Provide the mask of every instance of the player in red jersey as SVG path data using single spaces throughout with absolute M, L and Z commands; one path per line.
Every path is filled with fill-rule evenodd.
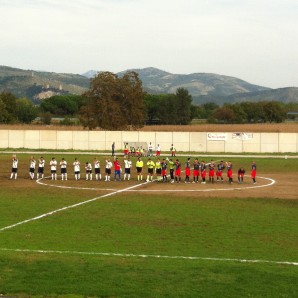
M 198 183 L 199 179 L 200 171 L 199 172 L 200 164 L 198 160 L 199 159 L 195 159 L 193 167 L 193 183 Z
M 243 183 L 243 179 L 244 177 L 245 171 L 243 167 L 240 167 L 238 170 L 238 183 Z
M 255 162 L 253 161 L 252 160 L 251 171 L 251 177 L 253 181 L 254 184 L 256 184 L 256 171 L 257 167 Z
M 190 169 L 191 165 L 190 162 L 190 158 L 188 158 L 185 164 L 185 173 L 186 177 L 185 178 L 185 183 L 190 183 Z
M 181 181 L 181 164 L 178 159 L 176 159 L 175 164 L 175 179 L 177 183 L 180 183 Z
M 121 181 L 121 165 L 119 160 L 117 159 L 119 158 L 114 157 L 114 180 L 117 181 L 115 180 Z
M 167 181 L 167 163 L 165 159 L 163 159 L 161 163 L 161 169 L 162 181 L 165 182 Z
M 211 160 L 211 162 L 209 164 L 209 173 L 208 171 L 209 178 L 209 182 L 214 183 L 215 168 L 215 164 L 213 160 Z
M 228 181 L 231 185 L 233 182 L 233 175 L 232 168 L 232 164 L 229 160 L 226 164 L 227 172 Z
M 223 171 L 225 168 L 224 162 L 222 160 L 217 166 L 217 168 L 216 175 L 218 184 L 221 180 L 221 183 L 223 183 L 223 179 L 224 180 L 222 176 Z
M 200 166 L 201 170 L 202 184 L 206 184 L 206 165 L 204 161 L 202 161 Z

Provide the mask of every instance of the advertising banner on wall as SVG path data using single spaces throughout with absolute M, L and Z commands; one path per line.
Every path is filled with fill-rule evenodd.
M 207 133 L 207 140 L 210 141 L 226 141 L 227 139 L 227 134 L 225 133 Z
M 253 133 L 249 133 L 237 132 L 238 133 L 233 133 L 232 135 L 232 139 L 238 139 L 243 141 L 244 140 L 249 140 L 253 139 Z

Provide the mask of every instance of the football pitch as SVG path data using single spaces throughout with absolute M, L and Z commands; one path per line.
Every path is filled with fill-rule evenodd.
M 11 153 L 1 153 L 0 158 L 1 167 L 0 178 L 0 296 L 27 297 L 298 297 L 298 186 L 298 158 L 272 158 L 260 157 L 254 158 L 257 164 L 257 184 L 253 184 L 249 175 L 252 157 L 230 157 L 234 167 L 234 183 L 184 184 L 184 173 L 182 183 L 168 183 L 137 181 L 134 165 L 131 181 L 86 181 L 83 169 L 80 182 L 74 180 L 72 163 L 75 157 L 79 158 L 82 164 L 93 159 L 95 155 L 80 154 L 34 153 L 36 159 L 43 154 L 46 161 L 45 180 L 29 180 L 29 159 L 32 154 L 18 153 L 19 171 L 17 180 L 9 180 L 11 165 Z M 68 162 L 69 181 L 51 180 L 49 162 L 53 155 L 59 162 L 63 156 Z M 238 167 L 245 167 L 246 173 L 243 184 L 237 184 L 237 171 Z M 199 160 L 228 160 L 219 155 L 215 157 L 198 156 Z M 105 157 L 98 154 L 103 175 Z M 179 157 L 183 165 L 187 157 Z M 143 179 L 148 174 L 145 165 Z

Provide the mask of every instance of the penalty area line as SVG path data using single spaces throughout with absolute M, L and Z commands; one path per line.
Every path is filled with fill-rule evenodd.
M 298 266 L 298 262 L 282 261 L 277 261 L 254 259 L 248 259 L 226 258 L 208 257 L 186 256 L 178 256 L 156 255 L 139 254 L 123 253 L 115 253 L 93 252 L 71 251 L 45 250 L 38 250 L 20 249 L 16 249 L 0 248 L 0 251 L 5 251 L 25 253 L 51 254 L 59 254 L 78 255 L 101 256 L 117 257 L 132 258 L 148 258 L 167 259 L 190 260 L 216 261 L 227 262 L 253 263 L 263 263 L 281 265 L 287 265 Z

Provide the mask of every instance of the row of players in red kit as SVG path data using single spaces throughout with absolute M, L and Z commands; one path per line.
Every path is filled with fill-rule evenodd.
M 193 173 L 193 183 L 198 183 L 200 176 L 202 180 L 201 183 L 206 185 L 206 178 L 208 173 L 209 182 L 214 183 L 216 178 L 217 183 L 222 182 L 220 183 L 224 183 L 223 172 L 226 168 L 228 181 L 231 185 L 233 182 L 233 166 L 230 160 L 227 162 L 221 161 L 217 164 L 212 160 L 208 163 L 204 161 L 199 162 L 196 158 L 191 166 L 190 158 L 188 158 L 185 164 L 185 183 L 190 183 L 191 169 Z M 177 183 L 181 182 L 181 164 L 177 158 L 174 164 L 175 166 L 175 171 L 174 176 Z M 251 169 L 251 177 L 255 185 L 256 182 L 256 167 L 257 169 L 256 163 L 252 160 Z M 243 183 L 245 173 L 245 169 L 241 166 L 238 170 L 238 183 Z M 171 181 L 173 184 L 174 180 L 171 174 Z

